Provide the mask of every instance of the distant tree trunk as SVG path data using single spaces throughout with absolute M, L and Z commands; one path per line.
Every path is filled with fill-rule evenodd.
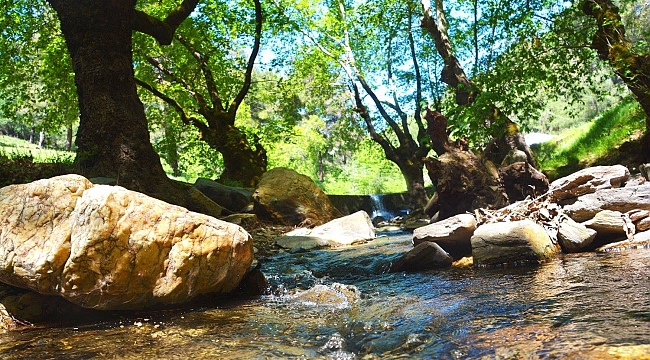
M 175 134 L 172 133 L 169 129 L 168 123 L 164 120 L 163 125 L 164 134 L 167 144 L 166 149 L 167 161 L 172 170 L 173 176 L 180 176 L 179 165 L 179 160 L 178 145 Z
M 65 145 L 66 151 L 70 151 L 72 150 L 72 146 L 73 132 L 72 124 L 68 124 L 67 128 L 66 141 L 66 147 Z
M 636 97 L 645 114 L 646 133 L 644 142 L 645 154 L 646 159 L 650 157 L 650 53 L 646 44 L 646 53 L 640 53 L 634 49 L 633 44 L 625 37 L 625 28 L 622 22 L 619 10 L 610 0 L 585 0 L 582 4 L 583 12 L 588 16 L 593 17 L 596 21 L 598 28 L 593 37 L 591 47 L 596 50 L 600 59 L 606 61 L 613 67 L 614 71 L 624 82 L 628 88 Z
M 158 156 L 151 145 L 143 106 L 137 95 L 132 64 L 132 34 L 136 2 L 129 0 L 101 1 L 47 0 L 57 12 L 72 61 L 79 100 L 80 122 L 76 140 L 77 150 L 75 165 L 87 177 L 103 176 L 115 178 L 119 184 L 128 188 L 149 193 L 160 192 L 160 184 L 168 181 Z
M 38 146 L 39 148 L 43 148 L 44 143 L 45 139 L 45 133 L 43 131 L 39 131 L 39 139 Z
M 323 158 L 322 151 L 318 151 L 318 178 L 321 183 L 324 182 L 324 175 Z

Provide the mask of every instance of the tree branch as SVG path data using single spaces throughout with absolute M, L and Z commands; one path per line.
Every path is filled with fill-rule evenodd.
M 186 48 L 197 61 L 204 77 L 212 105 L 220 112 L 226 111 L 224 107 L 215 82 L 213 73 L 209 67 L 207 55 L 205 56 L 195 48 L 192 44 L 179 34 L 176 37 L 179 42 Z
M 149 35 L 153 37 L 162 45 L 167 45 L 171 44 L 174 33 L 183 21 L 193 12 L 200 0 L 183 0 L 181 4 L 175 9 L 170 12 L 164 20 L 160 20 L 142 11 L 135 10 L 132 26 L 133 30 Z
M 263 20 L 262 13 L 262 9 L 260 0 L 253 0 L 255 7 L 255 22 L 256 20 L 254 45 L 250 56 L 248 62 L 244 79 L 244 82 L 239 92 L 232 102 L 228 111 L 233 115 L 237 112 L 237 110 L 243 101 L 249 90 L 251 85 L 253 66 L 260 49 L 262 26 Z
M 185 125 L 193 124 L 200 129 L 206 126 L 197 119 L 198 118 L 188 116 L 182 107 L 177 101 L 166 95 L 151 85 L 135 77 L 136 84 L 143 88 L 147 90 L 155 96 L 162 100 L 176 110 L 180 117 L 182 121 Z

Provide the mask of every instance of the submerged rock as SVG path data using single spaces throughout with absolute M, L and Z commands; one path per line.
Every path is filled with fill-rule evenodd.
M 352 303 L 357 302 L 360 298 L 360 293 L 357 287 L 353 285 L 347 285 L 339 283 L 334 283 L 330 285 L 317 284 L 309 289 L 299 292 L 290 297 L 291 300 L 298 302 L 304 305 L 321 306 L 340 308 L 345 308 L 350 307 Z
M 345 246 L 367 241 L 375 238 L 375 231 L 369 216 L 365 211 L 359 211 L 353 214 L 333 220 L 327 223 L 312 229 L 304 228 L 297 229 L 288 233 L 283 236 L 276 239 L 276 244 L 281 247 L 293 251 L 305 251 L 320 248 Z
M 483 265 L 510 264 L 532 261 L 538 262 L 550 259 L 557 255 L 559 251 L 559 247 L 551 241 L 544 228 L 530 220 L 485 224 L 478 227 L 471 239 L 473 259 L 475 265 Z
M 334 207 L 325 193 L 308 177 L 286 168 L 274 168 L 264 174 L 253 195 L 255 207 L 255 212 L 260 218 L 276 221 L 284 225 L 299 226 L 316 226 L 321 225 L 341 216 L 339 210 Z
M 137 309 L 161 303 L 165 304 L 182 303 L 200 294 L 218 292 L 226 293 L 234 289 L 248 270 L 253 260 L 253 250 L 251 238 L 241 227 L 181 208 L 124 188 L 102 185 L 93 186 L 89 181 L 79 175 L 67 175 L 23 185 L 13 185 L 0 189 L 0 281 L 47 295 L 59 295 L 76 304 L 94 309 Z
M 413 241 L 415 245 L 425 242 L 433 242 L 437 244 L 455 259 L 458 259 L 471 254 L 472 251 L 470 239 L 476 228 L 477 224 L 474 216 L 470 214 L 460 214 L 438 222 L 422 227 L 415 229 L 413 233 Z

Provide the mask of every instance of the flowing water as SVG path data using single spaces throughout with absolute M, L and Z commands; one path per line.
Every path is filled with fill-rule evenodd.
M 614 352 L 640 348 L 642 353 L 650 353 L 650 249 L 643 249 L 618 253 L 570 255 L 537 267 L 449 269 L 410 274 L 385 272 L 390 262 L 412 247 L 409 235 L 377 239 L 367 244 L 346 249 L 293 254 L 285 253 L 264 260 L 262 268 L 271 283 L 271 294 L 253 299 L 232 301 L 217 306 L 142 314 L 125 314 L 91 323 L 38 328 L 27 328 L 0 336 L 0 358 L 46 358 L 85 359 L 93 357 L 131 359 L 217 358 L 222 359 L 293 358 L 350 358 L 511 359 L 572 359 L 612 358 Z

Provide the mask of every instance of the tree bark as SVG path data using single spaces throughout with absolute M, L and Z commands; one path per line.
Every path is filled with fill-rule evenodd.
M 63 32 L 72 61 L 79 100 L 80 122 L 76 140 L 77 150 L 75 165 L 81 173 L 88 177 L 104 176 L 115 178 L 121 186 L 144 192 L 154 192 L 158 184 L 167 179 L 158 156 L 151 145 L 143 106 L 137 95 L 132 66 L 132 25 L 134 13 L 134 2 L 125 0 L 108 2 L 104 1 L 48 0 L 58 14 Z

